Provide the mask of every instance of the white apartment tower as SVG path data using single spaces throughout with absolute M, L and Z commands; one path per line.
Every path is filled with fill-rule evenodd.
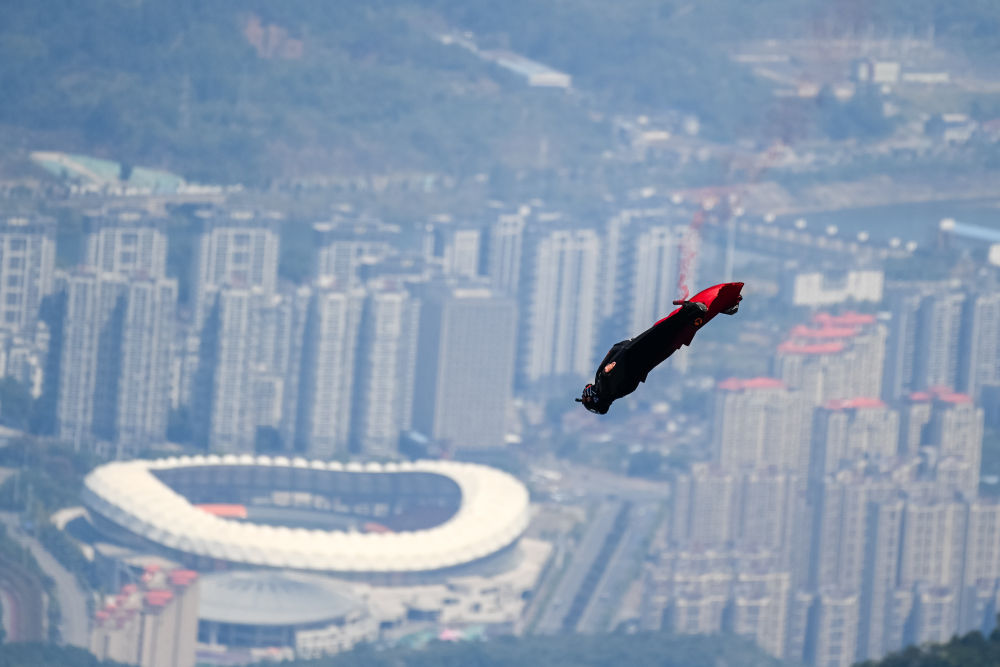
M 808 466 L 809 443 L 808 438 L 808 409 L 798 392 L 791 391 L 779 380 L 772 378 L 756 378 L 747 380 L 731 379 L 721 382 L 716 389 L 713 436 L 713 450 L 722 468 L 729 470 L 775 467 L 782 470 L 795 471 L 804 475 Z
M 806 649 L 807 663 L 824 667 L 849 667 L 855 663 L 858 640 L 858 628 L 860 597 L 856 591 L 839 589 L 833 587 L 820 590 L 815 603 L 815 615 Z
M 597 270 L 600 265 L 600 241 L 594 230 L 561 228 L 540 230 L 533 233 L 527 260 L 529 269 L 527 284 L 523 284 L 521 320 L 523 335 L 519 365 L 519 373 L 523 382 L 530 383 L 558 376 L 589 377 L 593 372 L 597 330 L 598 284 Z
M 487 269 L 492 287 L 500 293 L 516 295 L 519 289 L 522 266 L 522 256 L 527 210 L 523 210 L 517 213 L 501 214 L 490 228 L 488 236 L 488 252 Z
M 848 400 L 832 400 L 815 412 L 812 442 L 811 475 L 813 479 L 819 479 L 844 467 L 851 467 L 860 461 L 875 460 L 887 461 L 897 454 L 899 435 L 899 417 L 897 412 L 888 408 L 879 398 L 856 398 Z
M 887 330 L 874 316 L 849 312 L 841 315 L 817 314 L 809 325 L 801 325 L 793 328 L 788 339 L 779 346 L 776 361 L 777 374 L 789 387 L 800 390 L 811 403 L 818 406 L 835 399 L 848 399 L 860 396 L 879 396 L 881 392 Z
M 42 299 L 54 291 L 55 241 L 55 225 L 53 221 L 18 217 L 10 217 L 0 222 L 0 327 L 16 333 L 33 334 Z
M 120 322 L 126 279 L 113 274 L 104 276 L 80 271 L 65 278 L 66 301 L 57 406 L 58 434 L 61 440 L 72 442 L 78 447 L 93 440 L 95 423 L 106 439 L 110 439 L 118 381 L 117 364 Z
M 213 292 L 214 302 L 208 307 L 200 341 L 198 371 L 193 383 L 192 416 L 196 440 L 203 446 L 220 453 L 248 453 L 253 451 L 255 428 L 251 407 L 253 365 L 255 358 L 259 310 L 265 298 L 260 289 L 224 287 Z
M 691 236 L 688 227 L 679 225 L 651 224 L 647 222 L 634 227 L 624 238 L 623 259 L 617 272 L 625 287 L 624 293 L 620 295 L 625 311 L 620 321 L 627 323 L 628 331 L 633 335 L 647 329 L 655 322 L 668 314 L 675 308 L 671 301 L 682 296 L 677 293 L 679 275 L 684 249 Z M 692 285 L 697 283 L 696 276 L 688 274 L 687 281 Z
M 942 459 L 953 458 L 967 464 L 966 478 L 961 486 L 972 497 L 978 495 L 979 475 L 981 462 L 984 431 L 984 410 L 976 406 L 969 395 L 944 392 L 935 396 L 932 413 L 927 432 L 928 444 L 937 448 Z
M 275 228 L 276 214 L 257 214 L 245 211 L 238 211 L 227 215 L 209 213 L 204 216 L 204 228 L 198 242 L 194 265 L 193 292 L 195 331 L 200 330 L 208 311 L 214 303 L 213 293 L 224 287 L 247 289 L 257 288 L 264 295 L 274 294 L 276 288 L 279 251 L 279 237 Z
M 381 289 L 373 289 L 366 299 L 359 338 L 357 371 L 353 421 L 354 440 L 361 452 L 369 456 L 396 457 L 400 433 L 411 426 L 419 318 L 419 303 L 408 291 L 388 285 Z
M 170 384 L 171 346 L 174 336 L 177 301 L 177 283 L 174 279 L 132 278 L 126 285 L 122 332 L 115 438 L 120 443 L 135 447 L 163 441 L 166 436 Z
M 117 273 L 125 275 L 140 275 L 152 278 L 166 278 L 166 270 L 168 241 L 163 229 L 163 220 L 135 211 L 119 211 L 89 215 L 87 220 L 85 257 L 84 264 L 101 273 Z
M 339 289 L 331 286 L 318 285 L 314 291 L 305 329 L 302 357 L 302 379 L 296 435 L 300 447 L 313 458 L 329 458 L 347 453 L 351 426 L 351 409 L 354 393 L 355 351 L 364 298 L 364 291 Z
M 922 303 L 918 318 L 916 343 L 917 351 L 914 366 L 914 389 L 928 387 L 944 387 L 957 388 L 959 379 L 959 355 L 962 339 L 963 308 L 966 297 L 962 292 L 944 291 L 928 297 Z
M 170 344 L 172 339 L 177 296 L 176 281 L 166 279 L 128 278 L 119 274 L 104 274 L 82 271 L 65 277 L 66 301 L 57 408 L 60 437 L 78 445 L 96 438 L 129 446 L 137 446 L 159 441 L 165 437 L 169 394 Z
M 963 355 L 958 389 L 978 399 L 983 385 L 1000 385 L 1000 292 L 995 291 L 973 295 L 968 301 L 965 316 L 966 330 L 964 334 Z
M 338 219 L 333 221 L 313 224 L 314 241 L 317 249 L 315 279 L 323 284 L 343 289 L 350 289 L 362 284 L 361 267 L 374 263 L 390 254 L 393 239 L 400 232 L 398 227 L 371 220 L 352 221 Z
M 421 293 L 419 347 L 413 405 L 413 425 L 416 430 L 434 440 L 458 448 L 477 449 L 502 446 L 505 442 L 507 411 L 512 392 L 516 338 L 516 306 L 510 298 L 497 295 L 490 288 L 470 286 L 428 285 Z

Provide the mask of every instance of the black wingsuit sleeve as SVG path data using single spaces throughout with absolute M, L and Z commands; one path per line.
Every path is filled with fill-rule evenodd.
M 648 373 L 667 358 L 677 349 L 674 343 L 676 338 L 685 327 L 693 323 L 696 318 L 701 314 L 697 312 L 690 312 L 682 309 L 671 316 L 660 321 L 633 339 L 629 350 L 629 354 L 636 372 L 641 373 L 641 380 L 644 381 Z

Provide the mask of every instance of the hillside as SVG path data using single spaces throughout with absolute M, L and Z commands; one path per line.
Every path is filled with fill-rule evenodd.
M 722 140 L 767 138 L 776 112 L 768 84 L 728 59 L 733 45 L 745 40 L 790 35 L 830 35 L 868 30 L 891 35 L 935 30 L 940 42 L 986 54 L 1000 53 L 1000 7 L 986 0 L 955 5 L 939 0 L 892 0 L 875 6 L 855 0 L 754 0 L 708 0 L 698 3 L 627 0 L 610 5 L 600 0 L 513 0 L 499 4 L 475 0 L 378 0 L 365 3 L 245 0 L 92 0 L 42 0 L 6 6 L 0 28 L 0 151 L 9 159 L 34 149 L 81 153 L 178 172 L 190 180 L 260 184 L 323 175 L 439 172 L 463 177 L 500 168 L 549 167 L 594 163 L 613 142 L 612 114 L 697 114 L 705 136 Z M 441 43 L 440 36 L 467 31 L 479 48 L 513 51 L 573 75 L 573 91 L 537 88 L 466 49 Z
M 631 2 L 609 16 L 603 3 L 516 2 L 500 11 L 493 4 L 403 0 L 368 3 L 312 3 L 302 0 L 270 3 L 259 0 L 176 1 L 97 0 L 83 4 L 60 0 L 42 0 L 8 6 L 0 32 L 0 86 L 6 103 L 0 106 L 0 147 L 81 152 L 176 171 L 193 180 L 263 182 L 275 177 L 413 170 L 462 174 L 494 168 L 573 163 L 599 156 L 612 138 L 602 110 L 662 110 L 668 105 L 705 114 L 711 129 L 730 132 L 739 122 L 713 110 L 731 108 L 724 100 L 767 93 L 708 44 L 656 30 L 671 23 L 667 14 L 646 25 L 647 9 Z M 523 80 L 457 46 L 440 43 L 440 33 L 471 28 L 484 47 L 515 49 L 578 76 L 579 92 L 530 88 Z
M 380 651 L 364 648 L 329 658 L 287 663 L 289 667 L 525 667 L 607 667 L 618 665 L 653 667 L 780 667 L 784 663 L 768 656 L 755 646 L 743 640 L 726 636 L 671 636 L 664 633 L 645 633 L 633 635 L 620 634 L 600 636 L 586 635 L 541 636 L 520 638 L 506 637 L 484 642 L 462 643 L 435 642 L 422 649 L 395 649 Z

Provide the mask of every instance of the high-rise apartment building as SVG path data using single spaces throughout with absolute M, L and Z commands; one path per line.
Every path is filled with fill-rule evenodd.
M 893 399 L 931 387 L 946 387 L 954 390 L 962 378 L 960 350 L 963 339 L 963 325 L 967 320 L 966 295 L 960 289 L 960 285 L 948 283 L 907 283 L 894 286 L 887 293 L 886 297 L 891 313 L 890 332 L 885 375 L 885 398 Z M 985 331 L 990 325 L 984 321 L 977 324 Z
M 65 277 L 66 307 L 63 322 L 63 334 L 57 407 L 58 431 L 60 439 L 74 443 L 77 447 L 94 439 L 95 426 L 102 436 L 107 438 L 114 422 L 114 408 L 116 404 L 121 315 L 126 278 L 115 275 L 102 276 L 89 272 L 78 272 Z
M 526 281 L 522 283 L 521 309 L 520 314 L 522 337 L 518 369 L 522 382 L 529 384 L 558 376 L 588 377 L 593 374 L 597 333 L 598 279 L 597 271 L 601 252 L 599 239 L 595 230 L 547 227 L 533 230 L 526 241 L 525 258 L 527 264 Z
M 160 441 L 165 438 L 169 401 L 170 359 L 177 298 L 177 281 L 79 271 L 65 277 L 66 307 L 63 317 L 57 405 L 58 433 L 61 438 L 79 445 L 97 439 L 134 447 Z
M 969 464 L 970 477 L 965 484 L 965 489 L 970 496 L 978 495 L 979 471 L 981 462 L 984 428 L 984 410 L 974 404 L 969 395 L 945 392 L 936 394 L 931 419 L 928 425 L 928 444 L 938 448 L 942 457 L 954 457 Z
M 196 572 L 185 570 L 165 570 L 147 569 L 139 584 L 127 584 L 118 595 L 109 597 L 107 601 L 95 614 L 89 649 L 99 660 L 109 660 L 146 667 L 191 667 L 195 665 L 198 624 L 198 585 Z
M 305 327 L 301 366 L 302 374 L 296 435 L 300 448 L 314 458 L 328 458 L 347 453 L 351 429 L 352 403 L 354 399 L 355 355 L 365 293 L 359 289 L 344 290 L 336 287 L 330 282 L 315 285 Z
M 959 355 L 962 338 L 963 309 L 966 297 L 962 292 L 947 291 L 930 295 L 922 303 L 918 318 L 916 343 L 917 351 L 914 367 L 915 389 L 919 387 L 957 387 L 959 378 Z
M 202 217 L 203 228 L 198 241 L 194 260 L 193 291 L 193 306 L 195 331 L 199 331 L 215 301 L 215 293 L 222 288 L 257 289 L 264 295 L 271 295 L 276 291 L 279 250 L 279 237 L 275 227 L 277 214 L 259 214 L 246 211 L 237 211 L 225 215 L 220 212 L 208 212 Z
M 849 667 L 854 664 L 857 651 L 857 634 L 859 615 L 860 596 L 856 591 L 831 588 L 824 588 L 817 594 L 814 611 L 815 616 L 806 644 L 807 663 L 821 667 Z
M 678 293 L 679 276 L 685 252 L 689 252 L 691 257 L 686 278 L 690 285 L 697 285 L 693 258 L 698 256 L 692 244 L 697 242 L 686 221 L 681 221 L 666 208 L 649 209 L 629 209 L 622 211 L 609 221 L 606 248 L 602 256 L 605 263 L 601 297 L 601 317 L 611 317 L 633 335 L 644 330 L 673 310 L 672 301 L 684 295 Z
M 850 467 L 861 461 L 888 460 L 896 456 L 899 436 L 899 415 L 878 398 L 857 398 L 848 400 L 832 400 L 814 412 L 810 476 L 814 479 L 819 479 L 844 467 Z
M 175 279 L 134 277 L 128 280 L 124 293 L 125 303 L 121 333 L 117 406 L 114 435 L 114 441 L 129 446 L 131 454 L 135 454 L 138 447 L 165 440 L 169 405 L 170 378 L 172 355 L 172 345 L 175 335 L 178 288 Z
M 315 273 L 315 279 L 323 284 L 347 290 L 359 286 L 363 281 L 361 271 L 364 266 L 373 264 L 389 256 L 400 231 L 398 227 L 373 220 L 354 220 L 336 219 L 329 222 L 317 223 L 313 225 L 314 242 L 317 250 Z
M 195 440 L 202 446 L 221 453 L 248 453 L 253 451 L 255 428 L 251 407 L 253 365 L 255 358 L 259 310 L 266 298 L 259 289 L 224 287 L 213 292 L 214 303 L 208 307 L 200 341 L 198 368 L 194 383 L 191 409 Z
M 972 295 L 967 299 L 964 320 L 965 327 L 960 364 L 960 375 L 956 389 L 967 393 L 975 399 L 979 399 L 983 385 L 1000 385 L 1000 291 L 992 291 Z
M 522 268 L 522 259 L 526 221 L 531 210 L 526 207 L 516 213 L 501 214 L 490 227 L 488 234 L 487 269 L 491 286 L 500 293 L 515 296 L 519 291 Z
M 799 390 L 814 405 L 821 405 L 831 400 L 852 398 L 858 396 L 879 396 L 885 355 L 886 328 L 872 316 L 855 313 L 846 313 L 836 316 L 821 314 L 814 317 L 810 326 L 801 325 L 793 328 L 788 339 L 779 346 L 776 361 L 777 374 L 789 387 Z
M 783 658 L 786 650 L 787 630 L 789 622 L 790 576 L 787 571 L 773 568 L 757 569 L 736 569 L 727 617 L 724 627 L 730 633 L 746 638 L 774 657 Z
M 19 217 L 11 217 L 0 221 L 0 328 L 29 335 L 33 334 L 35 325 L 39 318 L 39 308 L 43 298 L 54 291 L 55 241 L 55 222 L 50 220 Z
M 715 634 L 723 631 L 745 637 L 775 657 L 784 657 L 786 648 L 786 629 L 790 626 L 789 607 L 791 589 L 789 573 L 779 565 L 774 555 L 767 552 L 732 549 L 694 549 L 665 553 L 647 572 L 649 601 L 662 607 L 663 627 L 677 634 Z
M 867 538 L 865 564 L 862 580 L 858 650 L 860 659 L 877 658 L 898 647 L 891 643 L 886 630 L 892 626 L 894 609 L 894 596 L 898 579 L 905 501 L 898 493 L 869 505 L 866 520 L 866 532 Z
M 480 274 L 480 266 L 482 262 L 483 231 L 477 225 L 456 223 L 448 217 L 436 225 L 430 225 L 433 231 L 429 260 L 437 264 L 444 275 L 464 279 L 476 279 Z
M 84 265 L 103 273 L 119 273 L 125 275 L 140 275 L 152 278 L 165 278 L 167 274 L 167 241 L 163 220 L 138 211 L 116 211 L 91 214 L 86 221 L 86 228 Z
M 803 474 L 807 471 L 809 451 L 809 407 L 798 392 L 790 391 L 783 382 L 774 378 L 759 378 L 743 380 L 733 378 L 718 384 L 715 401 L 713 439 L 713 450 L 720 465 L 727 470 L 774 467 Z
M 516 342 L 516 307 L 512 300 L 483 287 L 458 287 L 438 284 L 428 286 L 420 291 L 421 302 L 419 342 L 413 405 L 413 427 L 433 440 L 459 448 L 501 447 L 505 440 L 507 407 L 511 396 L 514 373 L 514 354 Z
M 360 452 L 368 456 L 396 457 L 400 433 L 411 427 L 419 321 L 419 302 L 406 290 L 391 284 L 373 285 L 365 301 L 359 338 L 357 372 L 352 425 L 353 439 Z
M 928 498 L 910 498 L 905 509 L 902 551 L 900 563 L 900 584 L 904 587 L 920 582 L 936 586 L 954 587 L 958 585 L 961 579 L 963 566 L 963 554 L 966 525 L 966 506 L 963 502 Z
M 736 538 L 740 516 L 741 494 L 740 481 L 737 474 L 704 464 L 694 464 L 689 474 L 679 476 L 675 487 L 674 514 L 671 524 L 671 542 L 678 546 L 693 545 L 698 548 L 722 548 L 732 543 Z

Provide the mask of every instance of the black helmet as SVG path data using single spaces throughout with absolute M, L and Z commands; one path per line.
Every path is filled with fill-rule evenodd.
M 587 410 L 595 413 L 602 414 L 601 410 L 597 407 L 600 403 L 600 398 L 593 385 L 588 383 L 583 389 L 581 398 L 575 399 L 577 402 L 581 402 Z

